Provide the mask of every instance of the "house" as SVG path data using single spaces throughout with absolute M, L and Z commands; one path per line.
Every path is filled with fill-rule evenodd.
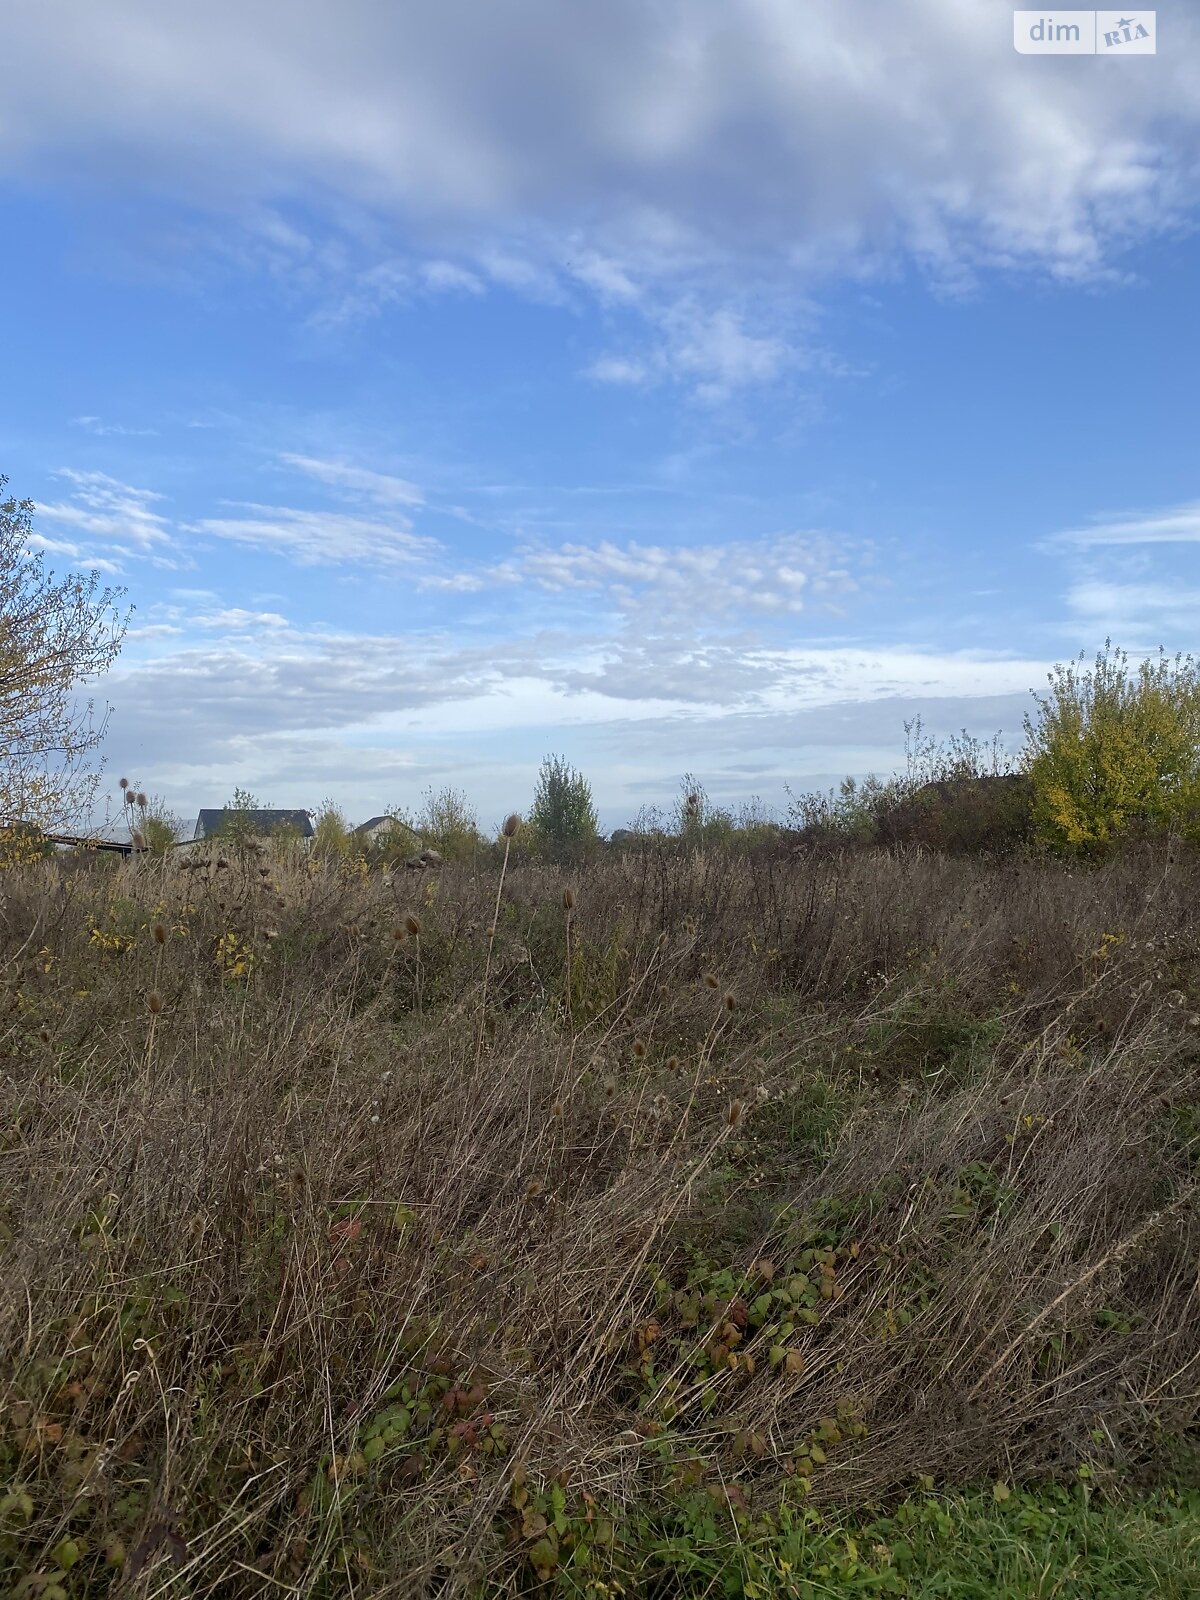
M 310 812 L 300 809 L 266 809 L 244 810 L 225 807 L 200 809 L 192 838 L 196 840 L 210 839 L 229 828 L 258 837 L 266 837 L 278 831 L 291 831 L 302 841 L 310 841 L 314 833 Z
M 372 817 L 354 829 L 354 837 L 363 844 L 376 844 L 394 830 L 406 827 L 395 815 L 383 814 Z

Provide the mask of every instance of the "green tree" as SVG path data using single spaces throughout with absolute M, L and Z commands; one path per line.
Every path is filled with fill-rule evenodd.
M 48 828 L 79 821 L 88 813 L 100 773 L 93 759 L 105 732 L 107 714 L 96 717 L 93 701 L 79 699 L 77 689 L 101 675 L 118 656 L 129 616 L 117 606 L 125 591 L 101 586 L 98 574 L 56 576 L 33 545 L 33 502 L 10 499 L 0 501 L 0 820 L 30 820 Z M 8 481 L 0 474 L 0 491 Z
M 598 836 L 598 822 L 589 781 L 562 756 L 548 755 L 543 760 L 531 809 L 527 821 L 535 839 L 543 847 L 557 849 L 586 846 L 595 842 Z
M 1056 847 L 1089 854 L 1109 847 L 1133 822 L 1200 838 L 1200 664 L 1190 655 L 1167 656 L 1164 651 L 1131 667 L 1127 653 L 1107 642 L 1089 668 L 1082 657 L 1049 673 L 1050 692 L 1036 697 L 1036 711 L 1025 720 L 1027 766 L 1034 788 L 1035 816 L 1041 833 Z

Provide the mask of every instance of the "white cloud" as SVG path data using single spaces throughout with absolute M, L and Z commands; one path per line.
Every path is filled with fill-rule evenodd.
M 409 520 L 397 514 L 388 520 L 306 508 L 284 507 L 241 502 L 230 506 L 231 515 L 202 518 L 188 525 L 190 531 L 287 556 L 304 567 L 357 563 L 385 567 L 419 566 L 441 550 L 436 540 L 413 533 Z
M 270 612 L 256 612 L 234 607 L 194 618 L 196 625 L 203 628 L 231 632 L 246 632 L 261 629 L 276 629 L 288 627 L 288 619 L 281 614 Z
M 750 384 L 766 382 L 778 376 L 793 353 L 781 338 L 746 333 L 739 316 L 727 308 L 708 313 L 690 303 L 675 308 L 665 322 L 668 339 L 666 363 L 671 372 L 697 381 L 699 398 L 720 401 L 732 390 Z
M 610 353 L 597 358 L 586 369 L 586 375 L 599 382 L 636 388 L 667 381 L 689 388 L 696 398 L 709 404 L 723 401 L 739 388 L 771 382 L 788 370 L 812 361 L 779 333 L 747 331 L 744 314 L 728 306 L 708 309 L 693 295 L 667 303 L 648 302 L 641 308 L 651 337 L 646 351 L 632 355 Z
M 62 556 L 76 563 L 85 564 L 90 568 L 108 575 L 120 574 L 120 565 L 117 561 L 100 556 L 76 543 L 69 541 L 52 539 L 38 533 L 32 533 L 28 541 L 31 550 L 52 556 Z
M 434 259 L 423 263 L 420 268 L 420 274 L 427 287 L 436 292 L 461 292 L 478 296 L 484 292 L 484 285 L 476 274 L 451 261 Z
M 1200 500 L 1158 510 L 1126 513 L 1113 517 L 1097 519 L 1091 523 L 1054 534 L 1049 542 L 1053 545 L 1071 546 L 1076 548 L 1133 546 L 1152 544 L 1200 544 Z
M 331 487 L 386 504 L 401 504 L 415 507 L 424 504 L 424 494 L 418 487 L 400 478 L 339 461 L 333 461 L 285 452 L 278 457 L 284 464 Z
M 626 303 L 638 301 L 641 292 L 623 265 L 618 261 L 595 250 L 584 249 L 565 263 L 571 275 L 591 289 L 603 301 Z
M 85 415 L 71 419 L 72 425 L 79 427 L 96 436 L 156 437 L 158 430 L 150 428 L 138 428 L 119 424 L 107 423 L 97 416 Z
M 556 546 L 524 546 L 512 558 L 476 572 L 432 576 L 422 581 L 422 587 L 470 591 L 501 585 L 523 585 L 551 594 L 599 597 L 592 613 L 626 616 L 683 616 L 693 621 L 794 615 L 816 606 L 831 607 L 860 587 L 868 548 L 821 533 L 789 532 L 766 538 L 683 545 L 604 541 L 588 544 L 569 542 Z
M 1068 609 L 1087 627 L 1088 639 L 1110 636 L 1132 650 L 1180 643 L 1189 649 L 1194 646 L 1195 620 L 1200 611 L 1200 587 L 1188 582 L 1093 576 L 1073 582 L 1067 594 Z
M 168 520 L 154 508 L 165 497 L 152 491 L 124 484 L 102 472 L 64 468 L 56 475 L 73 485 L 70 501 L 39 503 L 37 510 L 39 519 L 54 522 L 75 530 L 107 548 L 110 560 L 125 555 L 144 555 L 168 547 L 171 542 Z
M 599 382 L 621 386 L 637 387 L 646 384 L 652 376 L 649 366 L 642 360 L 616 356 L 603 356 L 591 363 L 587 369 L 587 375 Z

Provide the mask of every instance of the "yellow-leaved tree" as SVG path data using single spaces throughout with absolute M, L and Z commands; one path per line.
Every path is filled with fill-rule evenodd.
M 1069 665 L 1058 665 L 1049 676 L 1050 692 L 1036 697 L 1037 711 L 1025 719 L 1027 769 L 1034 787 L 1035 814 L 1040 833 L 1054 846 L 1083 854 L 1105 850 L 1133 824 L 1200 839 L 1200 664 L 1190 655 L 1169 656 L 1163 651 L 1132 666 L 1127 653 L 1107 642 L 1090 667 L 1083 656 Z
M 92 701 L 79 696 L 79 688 L 107 670 L 119 652 L 129 616 L 116 606 L 125 591 L 101 586 L 98 574 L 55 576 L 34 544 L 32 501 L 0 500 L 0 825 L 25 820 L 46 828 L 81 820 L 86 814 L 99 775 L 91 761 L 104 734 L 104 716 L 97 719 Z M 0 474 L 0 493 L 8 481 Z

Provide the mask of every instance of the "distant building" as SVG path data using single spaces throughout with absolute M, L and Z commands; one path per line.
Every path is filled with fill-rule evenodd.
M 371 818 L 354 829 L 354 837 L 364 843 L 376 843 L 393 831 L 405 826 L 396 816 L 383 814 Z
M 302 840 L 311 840 L 314 832 L 310 815 L 306 810 L 274 809 L 243 810 L 232 808 L 206 808 L 199 811 L 193 838 L 197 840 L 209 839 L 219 835 L 228 825 L 256 836 L 266 837 L 280 830 L 292 831 Z

